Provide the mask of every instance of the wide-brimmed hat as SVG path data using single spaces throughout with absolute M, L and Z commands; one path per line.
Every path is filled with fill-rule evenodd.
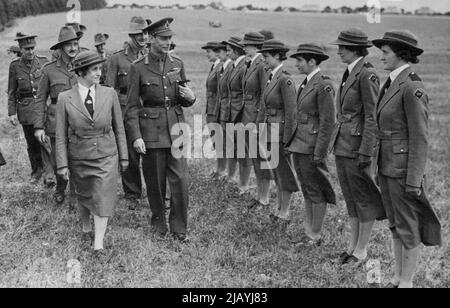
M 243 50 L 242 40 L 241 38 L 236 36 L 232 36 L 228 41 L 222 41 L 221 44 L 226 46 L 227 45 Z
M 258 32 L 263 35 L 266 41 L 267 40 L 274 39 L 275 37 L 273 32 L 269 30 L 262 30 Z
M 167 17 L 153 23 L 145 28 L 144 31 L 149 33 L 150 35 L 155 36 L 170 37 L 175 35 L 175 32 L 170 28 L 170 24 L 175 20 L 171 17 Z
M 260 33 L 256 32 L 249 32 L 244 35 L 244 40 L 240 43 L 245 46 L 248 45 L 257 45 L 255 46 L 263 45 L 265 40 L 265 36 Z
M 80 38 L 82 38 L 84 34 L 87 31 L 87 27 L 79 23 L 78 23 L 72 22 L 74 23 L 66 23 L 65 26 L 67 26 L 72 27 Z
M 425 51 L 418 47 L 418 41 L 417 36 L 409 31 L 397 30 L 392 30 L 385 33 L 382 39 L 377 39 L 372 41 L 376 47 L 381 49 L 382 46 L 392 43 L 400 45 L 405 48 L 412 51 L 416 56 L 420 55 Z
M 206 50 L 211 49 L 209 50 L 213 50 L 217 48 L 219 44 L 221 43 L 213 41 L 215 42 L 207 42 L 203 47 L 202 45 L 201 49 Z
M 285 52 L 289 51 L 289 49 L 285 44 L 280 41 L 275 39 L 271 39 L 264 42 L 262 49 L 259 51 L 262 53 L 267 52 L 278 51 Z
M 27 35 L 23 33 L 19 32 L 16 35 L 15 41 L 17 41 L 19 45 L 20 48 L 27 48 L 34 47 L 36 46 L 36 42 L 35 37 L 36 39 L 37 35 Z
M 94 38 L 95 44 L 93 45 L 97 46 L 101 45 L 106 43 L 106 42 L 109 38 L 109 34 L 99 33 L 94 36 Z
M 352 28 L 341 32 L 338 37 L 339 38 L 335 41 L 330 43 L 332 45 L 346 46 L 357 47 L 362 47 L 369 48 L 373 46 L 371 42 L 370 42 L 366 33 L 365 33 L 361 30 L 356 28 Z
M 73 61 L 73 68 L 69 71 L 73 71 L 88 67 L 94 65 L 102 63 L 106 61 L 106 59 L 103 59 L 97 52 L 91 51 L 82 51 L 77 55 Z
M 297 58 L 298 56 L 307 55 L 312 55 L 317 58 L 323 61 L 324 61 L 330 58 L 329 57 L 325 52 L 325 48 L 322 46 L 316 43 L 307 43 L 303 44 L 300 44 L 297 49 L 295 53 L 290 56 L 292 58 Z
M 144 29 L 149 25 L 148 22 L 149 21 L 151 22 L 151 20 L 145 20 L 145 19 L 139 16 L 135 16 L 131 18 L 129 26 L 128 34 L 131 35 L 135 35 L 142 34 Z
M 75 40 L 79 40 L 81 38 L 76 32 L 73 27 L 69 26 L 65 26 L 61 28 L 58 39 L 58 43 L 54 45 L 49 49 L 54 50 L 59 49 L 62 44 Z
M 7 50 L 7 52 L 12 52 L 17 53 L 21 52 L 20 48 L 17 46 L 10 46 Z

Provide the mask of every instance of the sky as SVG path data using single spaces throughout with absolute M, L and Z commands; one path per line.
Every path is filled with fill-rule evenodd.
M 224 5 L 230 7 L 241 5 L 251 4 L 255 6 L 262 7 L 274 8 L 278 6 L 289 6 L 300 7 L 305 4 L 318 4 L 324 7 L 324 6 L 329 5 L 333 7 L 339 7 L 345 5 L 353 7 L 362 6 L 373 0 L 220 0 Z M 389 0 L 380 0 L 382 7 L 395 6 L 409 10 L 414 10 L 424 6 L 429 6 L 434 10 L 440 12 L 446 12 L 450 11 L 450 0 Z M 107 0 L 108 4 L 112 5 L 116 3 L 127 4 L 137 3 L 138 4 L 163 5 L 177 4 L 178 3 L 183 5 L 196 4 L 207 4 L 213 1 L 211 0 Z

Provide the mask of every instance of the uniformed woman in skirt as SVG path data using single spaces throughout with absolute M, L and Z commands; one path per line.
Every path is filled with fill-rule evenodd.
M 257 125 L 263 124 L 267 125 L 260 133 L 264 135 L 264 130 L 267 130 L 267 144 L 259 144 L 260 163 L 267 163 L 270 167 L 267 174 L 271 176 L 264 179 L 266 181 L 275 180 L 278 190 L 278 200 L 277 207 L 271 216 L 272 220 L 279 222 L 283 225 L 289 224 L 290 220 L 290 216 L 289 207 L 292 193 L 299 191 L 299 190 L 290 154 L 286 152 L 285 147 L 289 137 L 293 134 L 296 110 L 296 92 L 295 85 L 290 75 L 283 68 L 283 62 L 288 59 L 286 55 L 289 50 L 282 42 L 275 40 L 266 40 L 261 50 L 266 64 L 271 71 L 262 94 L 261 106 L 257 119 Z M 279 126 L 279 140 L 272 140 L 272 130 L 276 128 L 271 125 Z M 274 152 L 278 146 L 278 153 Z M 278 155 L 278 160 L 274 159 Z M 271 157 L 268 157 L 270 152 Z
M 300 44 L 297 50 L 291 57 L 297 60 L 297 67 L 301 74 L 308 75 L 300 87 L 297 95 L 296 128 L 287 145 L 289 150 L 293 155 L 294 164 L 301 186 L 305 202 L 306 216 L 304 220 L 305 233 L 306 237 L 301 242 L 307 245 L 318 245 L 322 242 L 321 237 L 321 232 L 327 209 L 327 204 L 336 204 L 336 197 L 330 180 L 326 161 L 331 137 L 335 122 L 335 107 L 334 98 L 335 92 L 330 78 L 322 74 L 319 65 L 329 58 L 322 46 L 314 43 Z
M 428 133 L 429 115 L 428 96 L 421 79 L 412 69 L 411 64 L 419 63 L 418 56 L 424 52 L 418 46 L 418 41 L 415 35 L 406 31 L 391 31 L 386 33 L 382 39 L 373 40 L 374 45 L 382 50 L 381 60 L 384 65 L 384 69 L 390 72 L 388 79 L 381 90 L 377 110 L 379 149 L 378 169 L 384 207 L 388 216 L 393 237 L 393 248 L 395 256 L 395 274 L 389 287 L 411 288 L 418 263 L 422 244 L 426 246 L 441 246 L 441 225 L 427 198 L 426 192 L 424 187 L 428 149 Z
M 337 171 L 339 180 L 350 217 L 351 237 L 347 250 L 339 257 L 341 264 L 360 265 L 368 256 L 368 246 L 375 221 L 385 219 L 385 213 L 382 203 L 380 191 L 375 183 L 372 164 L 377 142 L 376 137 L 377 128 L 375 116 L 375 112 L 379 91 L 379 79 L 374 67 L 364 59 L 368 54 L 368 48 L 372 47 L 366 34 L 358 29 L 350 29 L 340 33 L 338 40 L 331 44 L 339 46 L 338 54 L 347 66 L 337 96 L 337 122 L 331 141 L 336 159 Z
M 95 241 L 94 246 L 95 252 L 101 256 L 105 255 L 104 245 L 103 243 L 108 221 L 113 215 L 117 200 L 117 183 L 119 164 L 123 173 L 128 168 L 128 160 L 126 140 L 120 104 L 116 93 L 113 89 L 99 85 L 103 60 L 96 52 L 86 51 L 81 53 L 75 58 L 73 71 L 78 75 L 78 84 L 70 90 L 60 94 L 57 107 L 56 140 L 57 166 L 59 175 L 67 179 L 70 171 L 70 181 L 74 185 L 81 216 L 83 231 L 82 235 L 83 241 L 90 241 L 92 231 L 91 227 L 90 216 L 94 215 L 95 231 Z

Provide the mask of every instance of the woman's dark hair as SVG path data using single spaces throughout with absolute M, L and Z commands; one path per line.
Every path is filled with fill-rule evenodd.
M 418 56 L 414 54 L 412 50 L 407 47 L 400 44 L 391 43 L 387 45 L 390 47 L 397 57 L 409 63 L 416 64 L 417 64 L 421 61 L 418 58 Z
M 246 46 L 251 46 L 257 48 L 255 49 L 261 50 L 263 46 L 263 44 L 250 44 Z
M 243 49 L 233 46 L 231 46 L 232 50 L 238 55 L 241 56 L 245 55 L 245 51 Z
M 297 56 L 302 58 L 307 62 L 308 62 L 312 59 L 314 59 L 316 63 L 317 66 L 321 64 L 324 60 L 319 56 L 312 54 L 300 54 L 302 55 Z
M 369 55 L 368 49 L 366 47 L 352 46 L 344 46 L 344 48 L 348 50 L 356 53 L 358 57 L 367 57 L 365 56 Z
M 287 56 L 287 51 L 279 50 L 274 50 L 272 51 L 271 51 L 266 52 L 272 56 L 272 57 L 276 57 L 276 55 L 279 55 L 279 59 L 280 61 L 284 61 L 288 59 Z
M 80 69 L 75 70 L 75 74 L 80 77 L 85 77 L 88 73 L 92 66 L 87 66 L 89 67 L 85 67 Z

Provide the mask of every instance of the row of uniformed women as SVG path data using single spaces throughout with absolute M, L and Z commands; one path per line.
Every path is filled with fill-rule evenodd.
M 329 148 L 333 149 L 336 160 L 338 176 L 349 214 L 352 231 L 348 249 L 339 256 L 340 263 L 358 266 L 367 258 L 367 250 L 374 222 L 388 218 L 393 235 L 396 264 L 394 277 L 389 287 L 412 287 L 421 245 L 441 246 L 441 225 L 425 194 L 424 185 L 427 153 L 428 115 L 428 98 L 421 80 L 409 66 L 419 62 L 417 57 L 423 53 L 415 36 L 408 31 L 389 31 L 380 39 L 370 42 L 367 35 L 359 29 L 350 29 L 342 32 L 333 44 L 339 46 L 338 54 L 347 67 L 336 95 L 331 80 L 320 72 L 320 64 L 329 58 L 321 46 L 313 43 L 301 44 L 291 57 L 296 59 L 299 72 L 308 76 L 297 90 L 289 74 L 283 70 L 283 62 L 289 49 L 281 42 L 273 39 L 267 40 L 258 33 L 247 33 L 242 41 L 236 36 L 223 43 L 210 42 L 204 47 L 213 66 L 207 81 L 208 100 L 207 105 L 208 123 L 220 123 L 224 128 L 227 123 L 275 123 L 280 125 L 280 163 L 268 170 L 260 168 L 265 156 L 259 151 L 258 158 L 253 160 L 258 188 L 256 198 L 248 207 L 268 206 L 270 181 L 274 180 L 278 188 L 278 206 L 271 218 L 284 224 L 289 223 L 289 203 L 292 193 L 298 191 L 297 176 L 305 199 L 306 216 L 304 220 L 305 236 L 299 242 L 304 245 L 321 245 L 321 232 L 328 204 L 336 204 L 336 197 L 330 182 L 326 160 Z M 375 69 L 365 58 L 373 44 L 382 50 L 384 69 L 390 72 L 389 78 L 380 91 L 380 79 Z M 215 177 L 232 179 L 236 166 L 236 160 L 219 159 Z M 247 188 L 249 173 L 249 151 L 241 163 L 239 187 L 243 193 Z M 375 182 L 374 166 L 378 166 L 379 187 Z M 269 139 L 270 148 L 276 142 Z

